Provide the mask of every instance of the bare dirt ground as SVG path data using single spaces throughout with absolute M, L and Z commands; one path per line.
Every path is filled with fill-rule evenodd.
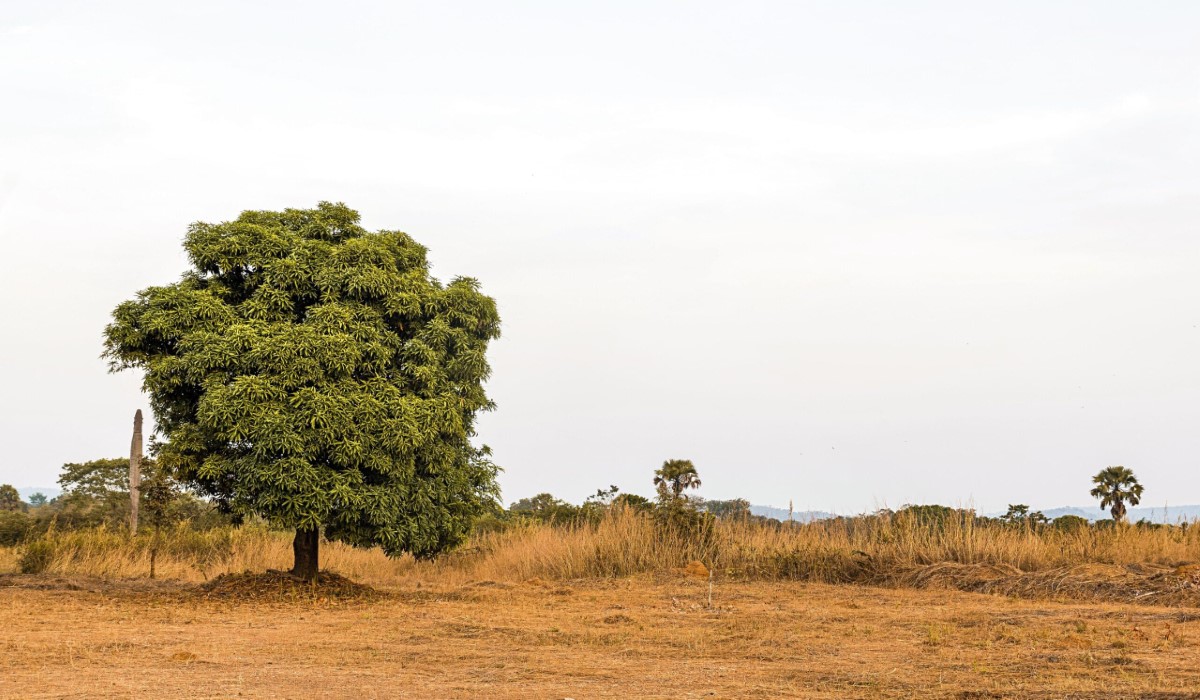
M 511 584 L 484 581 L 461 585 L 413 583 L 371 599 L 294 599 L 263 597 L 248 601 L 214 595 L 184 584 L 9 576 L 0 579 L 0 696 L 30 698 L 162 697 L 167 698 L 701 698 L 1171 698 L 1200 697 L 1200 609 L 1099 603 L 1038 602 L 976 593 L 783 583 L 717 583 L 710 608 L 706 582 L 682 577 Z

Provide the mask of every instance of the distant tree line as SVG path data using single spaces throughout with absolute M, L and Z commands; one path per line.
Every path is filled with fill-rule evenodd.
M 128 458 L 112 458 L 64 464 L 58 481 L 62 494 L 49 500 L 42 494 L 34 494 L 28 503 L 22 501 L 12 485 L 0 485 L 0 545 L 9 546 L 44 533 L 52 527 L 63 529 L 78 529 L 102 526 L 114 529 L 128 528 L 131 507 Z M 147 524 L 155 528 L 184 521 L 197 530 L 231 524 L 231 519 L 221 513 L 210 503 L 179 487 L 152 458 L 144 458 L 141 465 L 143 483 L 139 500 L 148 516 Z
M 526 521 L 563 525 L 598 523 L 609 511 L 623 507 L 657 519 L 661 523 L 677 527 L 700 528 L 714 519 L 738 520 L 782 527 L 803 525 L 753 514 L 748 499 L 709 500 L 691 493 L 702 485 L 699 473 L 691 460 L 668 459 L 651 476 L 656 498 L 621 492 L 616 484 L 599 489 L 580 504 L 573 504 L 545 492 L 515 501 L 506 509 L 495 509 L 476 520 L 476 531 L 500 529 Z M 0 545 L 9 546 L 44 533 L 50 528 L 75 529 L 101 526 L 117 529 L 125 527 L 130 515 L 129 462 L 125 457 L 64 464 L 58 482 L 63 494 L 51 499 L 35 493 L 26 504 L 12 485 L 0 485 Z M 1091 527 L 1108 527 L 1126 523 L 1128 507 L 1139 504 L 1143 488 L 1130 469 L 1118 466 L 1105 468 L 1094 477 L 1092 493 L 1114 517 L 1093 524 L 1076 515 L 1064 515 L 1052 520 L 1025 504 L 1010 504 L 1005 514 L 994 518 L 979 515 L 973 510 L 937 505 L 906 505 L 897 510 L 884 509 L 868 515 L 840 516 L 821 522 L 834 528 L 866 518 L 902 519 L 922 527 L 942 528 L 949 522 L 1071 532 Z M 147 523 L 156 529 L 184 521 L 195 530 L 237 524 L 232 516 L 222 513 L 211 503 L 181 488 L 151 457 L 142 461 L 144 485 L 139 498 L 148 517 Z M 1158 527 L 1146 521 L 1138 521 L 1138 527 Z
M 551 523 L 566 524 L 596 521 L 612 507 L 626 507 L 673 522 L 699 522 L 704 518 L 735 519 L 782 526 L 802 524 L 754 515 L 747 499 L 709 500 L 687 492 L 700 487 L 701 481 L 695 466 L 688 460 L 668 460 L 654 473 L 653 480 L 657 496 L 654 501 L 635 494 L 621 493 L 616 484 L 599 490 L 577 506 L 546 492 L 513 502 L 508 509 L 487 519 L 483 528 L 493 528 L 522 518 Z M 991 525 L 1071 532 L 1093 526 L 1087 519 L 1076 515 L 1065 515 L 1052 519 L 1024 504 L 1010 504 L 1005 514 L 995 518 L 979 515 L 972 509 L 959 509 L 938 505 L 906 505 L 897 510 L 884 509 L 868 515 L 835 517 L 829 520 L 832 524 L 863 518 L 902 518 L 925 526 L 941 526 L 952 518 L 984 526 Z M 1138 506 L 1143 488 L 1132 471 L 1122 466 L 1106 467 L 1093 478 L 1092 496 L 1100 499 L 1102 508 L 1108 508 L 1114 518 L 1094 523 L 1095 528 L 1126 523 L 1127 505 Z M 1138 521 L 1139 527 L 1153 527 L 1153 523 Z

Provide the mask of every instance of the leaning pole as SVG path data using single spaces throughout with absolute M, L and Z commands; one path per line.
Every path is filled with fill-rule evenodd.
M 129 487 L 131 502 L 130 523 L 131 535 L 137 535 L 140 489 L 140 469 L 142 458 L 142 426 L 143 420 L 142 413 L 139 408 L 135 414 L 129 465 Z

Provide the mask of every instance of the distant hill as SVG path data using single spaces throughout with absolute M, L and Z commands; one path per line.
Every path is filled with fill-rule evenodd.
M 751 505 L 750 510 L 753 515 L 776 519 L 782 521 L 788 520 L 789 514 L 788 509 L 769 506 Z M 835 514 L 822 511 L 800 511 L 792 513 L 792 519 L 801 522 L 806 522 L 814 520 L 821 520 L 835 517 Z
M 62 489 L 55 487 L 22 487 L 16 489 L 22 499 L 27 502 L 32 495 L 36 493 L 41 493 L 48 499 L 52 499 L 62 494 Z
M 1154 523 L 1174 523 L 1182 520 L 1187 521 L 1200 518 L 1200 505 L 1180 505 L 1182 506 L 1152 507 L 1137 507 L 1128 509 L 1127 517 L 1130 522 L 1136 522 L 1143 519 Z M 1066 515 L 1075 515 L 1091 521 L 1110 519 L 1111 515 L 1108 511 L 1097 507 L 1061 507 L 1041 511 L 1047 518 L 1054 518 Z
M 1127 514 L 1128 522 L 1136 522 L 1143 519 L 1149 522 L 1160 523 L 1175 523 L 1181 520 L 1188 521 L 1195 519 L 1200 519 L 1200 505 L 1183 505 L 1179 506 L 1155 507 L 1145 507 L 1129 508 Z M 1052 519 L 1068 515 L 1081 517 L 1093 522 L 1099 520 L 1111 519 L 1110 511 L 1094 506 L 1081 507 L 1067 506 L 1040 510 L 1046 517 Z M 1003 512 L 987 513 L 991 517 L 998 517 L 1004 514 Z
M 1181 505 L 1181 506 L 1129 508 L 1128 513 L 1129 523 L 1144 520 L 1156 523 L 1173 523 L 1200 519 L 1200 505 Z M 1067 506 L 1040 511 L 1047 517 L 1051 519 L 1067 515 L 1079 516 L 1091 521 L 1110 519 L 1112 514 L 1095 506 L 1083 507 Z M 788 520 L 788 509 L 773 506 L 751 505 L 750 509 L 752 514 L 784 521 Z M 799 511 L 792 514 L 793 520 L 803 522 L 833 518 L 836 514 L 823 511 Z M 985 514 L 991 517 L 1002 516 L 1004 511 Z

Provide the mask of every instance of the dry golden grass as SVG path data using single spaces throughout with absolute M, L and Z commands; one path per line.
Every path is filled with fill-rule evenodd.
M 473 566 L 472 575 L 517 581 L 533 576 L 549 578 L 603 577 L 664 570 L 698 560 L 728 576 L 756 579 L 800 579 L 833 583 L 855 581 L 883 582 L 895 578 L 897 572 L 944 562 L 968 565 L 1008 566 L 1028 572 L 1086 564 L 1177 566 L 1200 560 L 1200 527 L 1155 528 L 1084 528 L 1073 532 L 978 524 L 968 517 L 952 517 L 939 524 L 923 523 L 911 516 L 852 519 L 778 528 L 749 521 L 715 521 L 710 529 L 686 534 L 656 526 L 651 519 L 627 510 L 612 512 L 598 524 L 566 528 L 535 525 L 484 535 L 474 541 L 476 556 L 463 558 Z
M 434 562 L 415 562 L 410 556 L 391 560 L 377 550 L 362 550 L 326 542 L 321 551 L 322 567 L 369 585 L 388 586 L 415 579 L 453 584 L 482 579 L 510 582 L 618 577 L 672 570 L 700 560 L 720 580 L 786 580 L 926 587 L 941 586 L 1035 596 L 1041 588 L 1048 593 L 1121 600 L 1120 585 L 1149 581 L 1152 602 L 1200 602 L 1200 569 L 1189 565 L 1200 560 L 1200 528 L 1086 528 L 1070 532 L 977 524 L 966 516 L 931 525 L 903 515 L 778 527 L 743 521 L 717 521 L 686 531 L 662 526 L 650 517 L 628 510 L 614 510 L 598 523 L 559 527 L 530 522 L 477 536 L 469 545 Z M 289 535 L 255 527 L 195 532 L 182 525 L 161 537 L 156 567 L 160 578 L 199 582 L 221 574 L 289 567 L 291 555 Z M 95 530 L 49 533 L 43 540 L 14 548 L 0 548 L 0 573 L 18 571 L 21 559 L 41 554 L 44 573 L 112 578 L 146 577 L 150 569 L 151 535 L 131 541 L 124 531 Z
M 0 583 L 0 696 L 30 698 L 154 697 L 493 698 L 705 697 L 744 698 L 1182 698 L 1200 688 L 1200 614 L 1164 607 L 1031 601 L 953 591 L 922 591 L 779 581 L 720 582 L 709 606 L 707 582 L 683 576 L 644 576 L 559 582 L 432 584 L 411 580 L 390 589 L 383 600 L 356 602 L 329 600 L 242 603 L 207 598 L 181 583 L 108 584 L 91 579 L 97 590 L 34 590 L 31 585 L 55 585 L 52 577 L 8 577 Z
M 206 581 L 222 574 L 290 567 L 291 539 L 288 534 L 259 527 L 227 528 L 196 533 L 183 526 L 162 534 L 155 566 L 157 578 L 190 582 Z M 20 561 L 30 548 L 43 547 L 47 549 L 48 561 L 39 573 L 63 576 L 84 576 L 108 579 L 145 578 L 149 575 L 153 535 L 143 534 L 131 541 L 126 532 L 101 528 L 91 530 L 51 532 L 39 541 L 13 547 L 0 547 L 0 574 L 21 571 Z M 363 550 L 336 543 L 324 543 L 321 552 L 321 566 L 365 583 L 384 584 L 397 581 L 415 563 L 410 556 L 391 560 L 379 550 Z
M 13 572 L 17 571 L 19 567 L 18 563 L 22 549 L 18 547 L 0 547 L 0 572 Z

